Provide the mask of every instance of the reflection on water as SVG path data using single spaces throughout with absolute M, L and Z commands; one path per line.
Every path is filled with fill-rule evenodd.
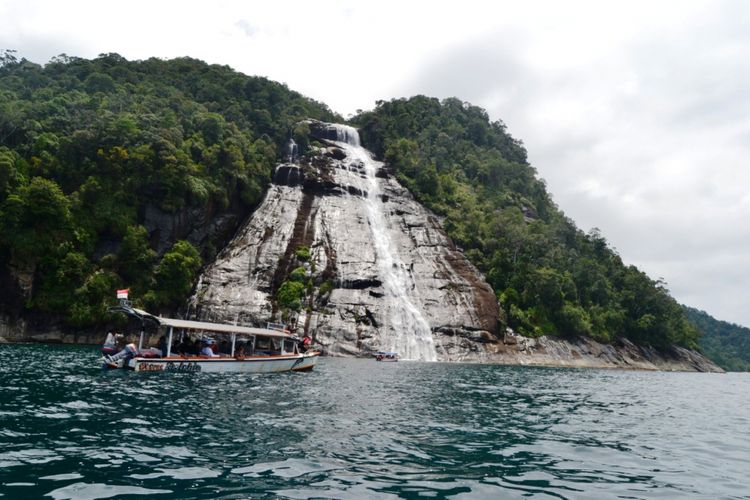
M 512 498 L 530 494 L 558 498 L 747 497 L 750 454 L 747 406 L 750 390 L 748 374 L 684 374 L 411 363 L 379 363 L 368 360 L 322 359 L 313 372 L 269 375 L 173 374 L 142 374 L 99 371 L 95 348 L 72 346 L 23 346 L 0 346 L 0 493 L 6 497 L 97 498 L 152 496 L 156 498 L 320 497 L 333 498 L 401 497 Z

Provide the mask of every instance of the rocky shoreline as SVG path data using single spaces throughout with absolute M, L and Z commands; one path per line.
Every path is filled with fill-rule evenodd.
M 549 338 L 550 337 L 527 338 L 508 331 L 500 342 L 486 344 L 483 349 L 478 349 L 466 356 L 448 357 L 447 361 L 515 365 L 604 369 L 618 369 L 656 371 L 671 371 L 724 373 L 723 369 L 698 352 L 677 346 L 672 346 L 668 351 L 660 351 L 651 347 L 638 346 L 623 337 L 612 344 L 602 344 L 592 339 L 583 337 L 572 340 Z
M 446 332 L 442 336 L 443 354 L 439 356 L 439 362 L 446 362 L 555 367 L 602 369 L 617 369 L 655 371 L 670 371 L 724 373 L 724 370 L 700 353 L 676 346 L 665 352 L 658 351 L 654 348 L 638 346 L 623 338 L 612 344 L 603 344 L 588 338 L 579 338 L 574 340 L 556 339 L 547 337 L 529 338 L 507 331 L 501 340 L 483 340 L 454 337 L 452 345 Z M 0 344 L 10 343 L 99 344 L 103 341 L 103 334 L 89 332 L 66 332 L 54 329 L 42 332 L 33 331 L 24 323 L 14 325 L 0 320 Z M 353 357 L 334 350 L 328 355 L 340 357 Z

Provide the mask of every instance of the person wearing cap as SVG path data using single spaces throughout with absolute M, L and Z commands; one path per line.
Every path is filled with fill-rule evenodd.
M 212 345 L 215 345 L 215 341 L 212 339 L 203 339 L 201 342 L 202 347 L 200 353 L 201 356 L 212 357 L 217 357 L 220 356 L 213 351 Z

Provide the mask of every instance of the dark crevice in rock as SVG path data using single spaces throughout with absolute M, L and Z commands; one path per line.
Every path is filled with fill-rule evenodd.
M 337 287 L 343 289 L 352 289 L 363 290 L 369 288 L 378 288 L 382 286 L 382 282 L 377 279 L 374 278 L 370 279 L 341 280 L 337 282 Z
M 379 169 L 378 169 L 375 174 L 376 177 L 386 179 L 390 177 L 391 173 L 389 169 L 384 167 Z
M 303 184 L 305 177 L 303 169 L 299 165 L 287 164 L 282 164 L 275 169 L 273 180 L 274 184 L 294 187 Z
M 369 321 L 372 326 L 379 329 L 379 325 L 372 312 L 369 308 L 365 308 L 365 314 Z
M 340 148 L 336 147 L 329 147 L 324 154 L 328 157 L 332 158 L 336 160 L 342 160 L 347 157 L 346 156 L 345 152 Z
M 303 190 L 303 195 L 295 221 L 293 231 L 283 255 L 280 259 L 273 276 L 272 283 L 273 294 L 274 296 L 291 271 L 291 267 L 294 261 L 294 257 L 298 248 L 302 246 L 309 246 L 312 241 L 313 231 L 312 226 L 309 222 L 312 211 L 313 203 L 315 198 L 313 194 Z

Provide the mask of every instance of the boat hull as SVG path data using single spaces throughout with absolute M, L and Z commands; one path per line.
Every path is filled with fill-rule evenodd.
M 292 371 L 301 371 L 310 370 L 315 366 L 320 352 L 311 353 L 276 356 L 250 357 L 241 359 L 220 357 L 212 358 L 191 357 L 147 358 L 135 357 L 130 364 L 135 371 L 142 372 L 195 372 L 218 373 L 234 372 L 241 373 L 274 373 Z

